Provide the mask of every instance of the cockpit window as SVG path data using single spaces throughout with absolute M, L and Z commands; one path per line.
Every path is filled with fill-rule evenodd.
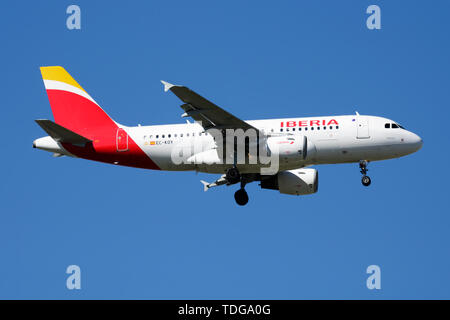
M 385 128 L 389 129 L 390 128 L 396 129 L 398 128 L 405 129 L 404 127 L 396 123 L 385 123 Z

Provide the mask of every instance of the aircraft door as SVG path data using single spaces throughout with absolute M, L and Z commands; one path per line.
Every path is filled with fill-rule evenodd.
M 120 152 L 127 151 L 128 149 L 128 136 L 125 130 L 121 128 L 119 128 L 117 129 L 116 138 L 116 143 L 117 151 Z
M 362 116 L 357 116 L 357 139 L 365 139 L 370 138 L 369 125 L 369 121 L 368 117 Z

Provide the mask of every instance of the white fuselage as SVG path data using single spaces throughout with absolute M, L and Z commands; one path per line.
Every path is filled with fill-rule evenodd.
M 195 119 L 196 123 L 130 127 L 122 125 L 110 118 L 91 96 L 60 66 L 40 67 L 55 121 L 47 119 L 34 120 L 49 135 L 33 141 L 33 147 L 51 152 L 57 157 L 65 155 L 117 165 L 154 170 L 179 171 L 196 171 L 222 175 L 212 182 L 201 181 L 205 191 L 215 186 L 239 184 L 240 188 L 236 192 L 234 197 L 238 205 L 245 205 L 249 200 L 245 185 L 258 180 L 262 189 L 278 190 L 281 194 L 304 195 L 316 193 L 318 189 L 318 170 L 304 167 L 313 165 L 358 162 L 362 176 L 361 183 L 368 187 L 372 180 L 366 175 L 368 162 L 396 158 L 413 153 L 422 147 L 422 139 L 391 120 L 381 117 L 357 115 L 257 120 L 244 121 L 186 87 L 162 81 L 165 91 L 170 91 L 182 101 L 183 116 Z
M 315 149 L 313 155 L 304 160 L 290 161 L 280 161 L 279 171 L 292 169 L 317 164 L 327 164 L 357 162 L 361 160 L 374 161 L 395 158 L 410 154 L 421 148 L 423 142 L 419 136 L 398 126 L 394 121 L 381 117 L 357 115 L 342 116 L 257 120 L 245 121 L 262 132 L 266 135 L 290 137 L 306 136 Z M 211 173 L 222 173 L 233 164 L 212 164 L 196 162 L 186 163 L 173 163 L 173 150 L 180 147 L 189 148 L 200 148 L 202 152 L 213 151 L 216 146 L 213 137 L 205 132 L 202 126 L 196 123 L 130 127 L 123 127 L 127 133 L 152 160 L 163 170 L 179 171 L 186 170 L 194 170 Z M 260 166 L 256 165 L 240 165 L 239 170 L 243 173 L 259 172 Z

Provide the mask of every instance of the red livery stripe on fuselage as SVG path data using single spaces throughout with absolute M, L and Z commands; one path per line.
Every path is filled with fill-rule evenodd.
M 129 135 L 128 138 L 128 149 L 125 151 L 117 151 L 116 138 L 117 131 L 119 127 L 98 105 L 86 98 L 71 92 L 60 90 L 48 89 L 47 93 L 56 123 L 85 137 L 94 142 L 84 147 L 63 143 L 63 147 L 68 151 L 78 157 L 86 159 L 126 166 L 149 169 L 160 169 L 133 140 Z

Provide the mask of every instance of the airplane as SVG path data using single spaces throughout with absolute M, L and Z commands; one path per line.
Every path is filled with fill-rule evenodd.
M 183 118 L 190 117 L 195 121 L 178 124 L 127 127 L 112 120 L 93 98 L 60 66 L 48 66 L 40 68 L 44 84 L 55 120 L 40 119 L 34 121 L 49 135 L 33 141 L 33 147 L 51 152 L 55 157 L 66 156 L 74 157 L 117 165 L 156 170 L 187 171 L 222 174 L 215 182 L 201 181 L 205 190 L 222 185 L 240 185 L 234 196 L 236 203 L 242 206 L 247 204 L 249 200 L 245 185 L 258 180 L 261 188 L 276 190 L 283 194 L 296 195 L 307 195 L 318 192 L 318 171 L 310 166 L 322 164 L 359 163 L 363 186 L 370 186 L 371 180 L 367 174 L 369 162 L 402 157 L 418 151 L 424 143 L 420 137 L 394 121 L 383 117 L 356 114 L 352 115 L 256 120 L 243 121 L 188 88 L 161 81 L 165 92 L 170 91 L 182 101 Z

